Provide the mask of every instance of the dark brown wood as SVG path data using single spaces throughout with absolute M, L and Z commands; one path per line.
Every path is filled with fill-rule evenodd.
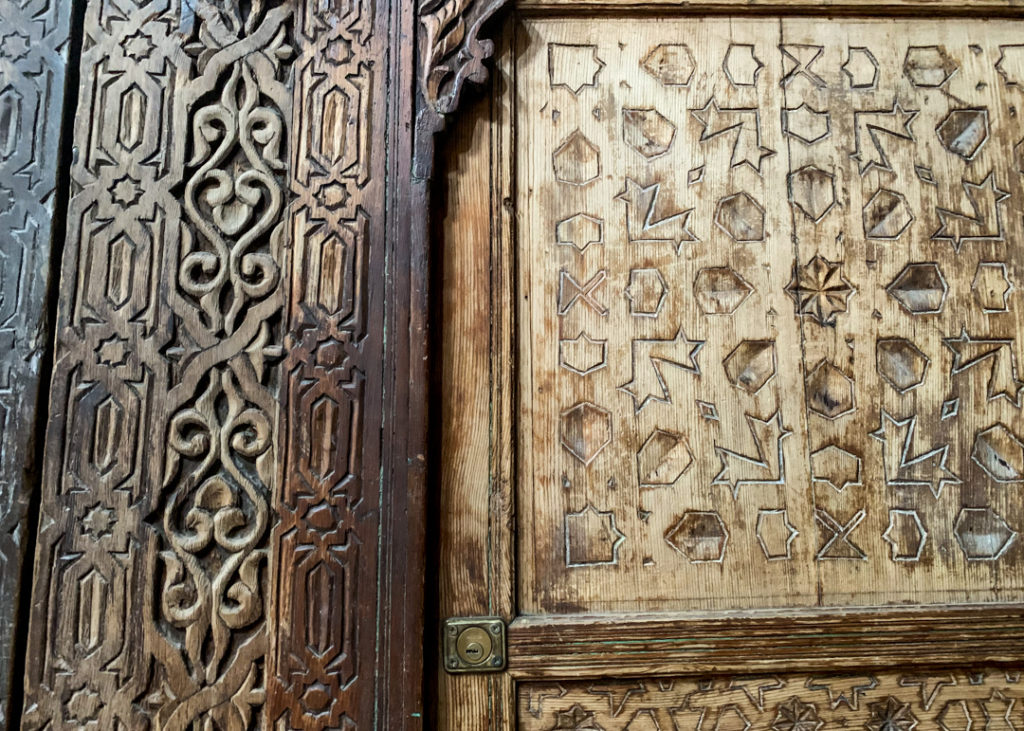
M 20 670 L 12 662 L 19 639 L 19 606 L 24 555 L 32 527 L 27 511 L 38 477 L 36 458 L 37 415 L 45 406 L 45 395 L 40 398 L 41 380 L 47 372 L 50 340 L 47 319 L 51 264 L 51 240 L 57 193 L 57 168 L 61 146 L 66 62 L 71 11 L 70 3 L 36 0 L 25 3 L 0 0 L 0 729 L 10 724 L 12 676 Z
M 1001 662 L 1017 663 L 1024 654 L 1024 606 L 1008 606 L 847 611 L 717 613 L 700 616 L 645 614 L 521 617 L 508 626 L 509 672 L 519 679 L 645 675 L 700 674 L 722 672 L 757 673 L 797 671 L 813 668 L 827 673 L 879 667 L 962 666 Z

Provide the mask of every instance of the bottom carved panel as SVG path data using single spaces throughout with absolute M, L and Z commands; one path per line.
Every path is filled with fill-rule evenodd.
M 705 680 L 683 679 L 612 680 L 563 683 L 527 683 L 519 687 L 519 728 L 525 731 L 575 730 L 580 731 L 812 731 L 828 729 L 867 729 L 871 731 L 903 731 L 940 729 L 949 731 L 1024 729 L 1024 687 L 1019 669 L 979 671 L 837 675 L 738 676 Z

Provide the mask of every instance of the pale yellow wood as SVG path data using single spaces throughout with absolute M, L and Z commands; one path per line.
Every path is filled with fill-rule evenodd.
M 1021 185 L 1022 25 L 1014 22 L 747 18 L 526 19 L 518 39 L 516 98 L 520 395 L 518 503 L 520 611 L 526 613 L 965 603 L 1021 600 L 1024 513 L 1020 362 Z

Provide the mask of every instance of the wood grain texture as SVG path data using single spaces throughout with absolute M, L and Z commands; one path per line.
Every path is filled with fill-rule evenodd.
M 734 612 L 702 616 L 668 615 L 654 613 L 583 616 L 523 617 L 509 625 L 509 672 L 519 679 L 593 677 L 617 674 L 657 674 L 794 672 L 812 667 L 826 672 L 853 671 L 867 667 L 899 667 L 1016 662 L 1024 650 L 1017 638 L 1024 627 L 1024 613 L 1018 605 L 980 608 L 890 609 L 886 611 Z
M 525 684 L 519 688 L 520 729 L 524 731 L 614 731 L 691 730 L 812 731 L 829 728 L 867 729 L 871 731 L 911 731 L 917 729 L 1014 729 L 1024 722 L 1024 689 L 1019 668 L 970 670 L 958 669 L 921 673 L 892 670 L 842 675 L 808 672 L 791 675 L 747 675 L 700 680 L 668 677 L 657 679 L 619 679 L 551 684 Z
M 511 31 L 501 39 L 498 55 L 501 65 L 494 88 L 455 121 L 439 151 L 439 195 L 440 239 L 443 243 L 442 327 L 438 369 L 440 376 L 440 445 L 439 616 L 499 616 L 508 621 L 514 617 L 512 477 L 514 446 L 510 439 L 514 400 L 514 371 L 510 357 L 513 326 L 511 257 L 513 218 L 506 202 L 511 193 L 511 126 L 506 123 L 512 104 L 507 77 Z M 449 675 L 439 667 L 438 728 L 508 729 L 514 718 L 513 684 L 508 674 Z
M 517 198 L 519 228 L 520 476 L 517 486 L 521 612 L 538 613 L 1011 602 L 1024 597 L 1022 510 L 1016 491 L 1023 478 L 1020 284 L 1024 263 L 1012 242 L 1024 235 L 1016 208 L 1024 195 L 1020 161 L 1021 47 L 1018 22 L 856 20 L 801 18 L 608 19 L 526 19 L 517 54 Z
M 30 526 L 27 513 L 30 497 L 39 478 L 36 458 L 37 416 L 45 407 L 45 396 L 40 396 L 41 377 L 48 352 L 47 302 L 50 283 L 52 236 L 64 106 L 65 78 L 71 10 L 69 4 L 44 0 L 27 3 L 0 1 L 0 229 L 0 728 L 14 723 L 10 718 L 10 695 L 16 638 L 21 630 L 18 616 L 24 554 Z

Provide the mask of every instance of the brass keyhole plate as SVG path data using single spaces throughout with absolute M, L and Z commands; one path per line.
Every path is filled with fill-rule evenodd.
M 468 618 L 450 618 L 444 621 L 442 629 L 443 661 L 446 670 L 451 673 L 492 672 L 503 670 L 506 664 L 505 647 L 505 623 L 498 617 L 470 617 Z

